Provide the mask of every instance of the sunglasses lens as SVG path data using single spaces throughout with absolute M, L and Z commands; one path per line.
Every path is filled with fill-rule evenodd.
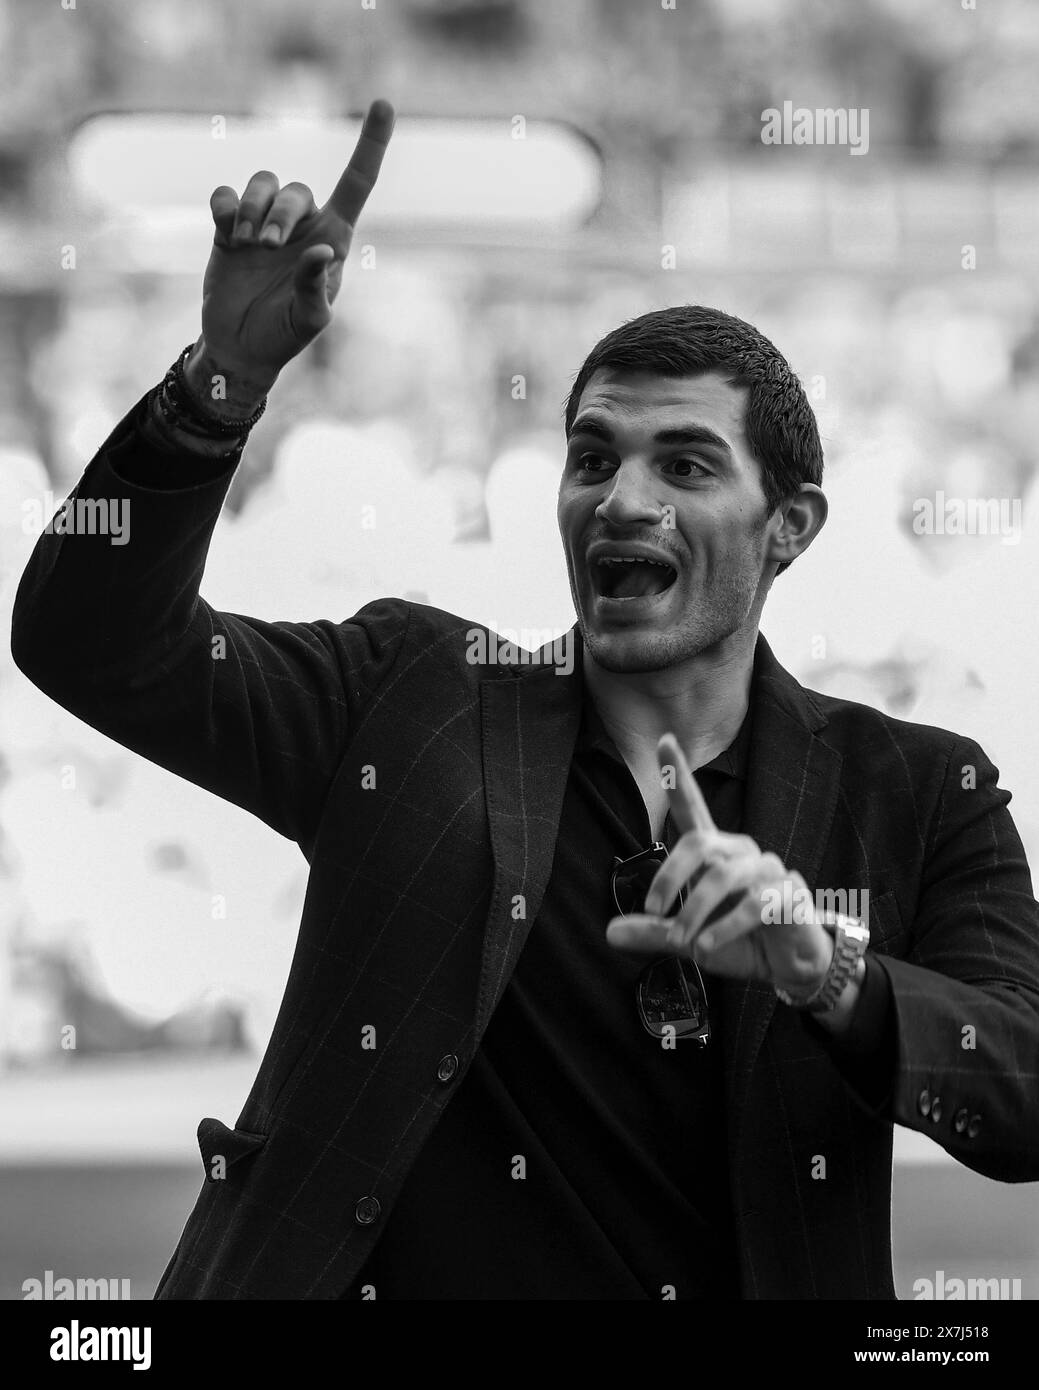
M 672 1028 L 678 1037 L 703 1031 L 707 1022 L 706 1000 L 701 980 L 694 964 L 677 957 L 668 957 L 655 962 L 647 968 L 639 983 L 639 1006 L 646 1027 L 659 1036 L 664 1036 L 664 1027 Z
M 614 878 L 614 894 L 617 905 L 622 915 L 643 912 L 646 894 L 660 866 L 660 860 L 644 860 L 638 864 L 620 866 Z
M 662 855 L 658 858 L 647 858 L 635 863 L 620 863 L 613 874 L 613 892 L 616 905 L 621 916 L 644 912 L 646 895 L 666 856 Z M 681 890 L 665 915 L 670 916 L 677 914 L 685 900 L 685 891 Z
M 653 962 L 644 969 L 637 986 L 637 1006 L 642 1023 L 648 1032 L 659 1038 L 690 1038 L 699 1047 L 706 1047 L 710 1035 L 706 991 L 694 960 L 667 955 Z M 614 899 L 620 915 L 642 913 L 645 908 L 645 896 L 667 854 L 666 846 L 655 844 L 650 849 L 628 860 L 616 859 L 611 879 Z M 678 914 L 685 901 L 685 892 L 680 890 L 667 915 Z M 705 871 L 705 864 L 694 877 Z

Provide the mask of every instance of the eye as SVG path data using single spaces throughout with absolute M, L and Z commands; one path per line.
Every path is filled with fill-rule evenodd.
M 709 470 L 704 467 L 698 460 L 686 457 L 670 460 L 670 466 L 674 468 L 679 476 L 686 477 L 697 476 L 690 470 L 695 469 L 700 469 L 703 474 L 709 475 Z
M 584 452 L 577 456 L 577 465 L 581 470 L 586 472 L 597 473 L 599 470 L 592 465 L 597 463 L 609 466 L 608 461 L 602 455 L 592 452 Z

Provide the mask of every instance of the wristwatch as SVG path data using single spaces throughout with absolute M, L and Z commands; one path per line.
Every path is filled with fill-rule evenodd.
M 775 986 L 775 993 L 781 1001 L 795 1008 L 814 1013 L 828 1012 L 833 1009 L 855 971 L 868 946 L 870 937 L 868 926 L 859 919 L 832 912 L 824 912 L 817 920 L 834 936 L 834 952 L 826 975 L 818 987 L 806 994 L 796 995 Z

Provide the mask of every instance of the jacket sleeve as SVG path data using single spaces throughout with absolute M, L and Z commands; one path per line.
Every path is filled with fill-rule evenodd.
M 871 1110 L 877 1115 L 926 1134 L 964 1165 L 990 1178 L 1008 1182 L 1039 1181 L 1039 912 L 1021 839 L 1007 807 L 1011 794 L 998 786 L 998 771 L 975 742 L 958 737 L 948 757 L 939 798 L 926 837 L 918 903 L 902 907 L 912 930 L 905 959 L 886 954 L 874 958 L 891 985 L 890 1021 L 897 1058 L 892 1094 Z
M 345 622 L 270 622 L 215 610 L 198 595 L 208 547 L 239 457 L 224 465 L 178 457 L 148 445 L 138 432 L 147 395 L 125 416 L 89 464 L 69 499 L 97 517 L 114 504 L 122 510 L 121 535 L 94 533 L 77 521 L 62 535 L 58 520 L 39 537 L 19 586 L 13 612 L 12 653 L 19 668 L 56 702 L 122 745 L 253 813 L 309 853 L 324 801 L 345 749 L 402 648 L 411 609 L 400 599 L 377 599 Z M 161 488 L 139 480 L 164 478 Z
M 890 980 L 880 963 L 880 957 L 867 950 L 860 994 L 848 1028 L 841 1034 L 833 1034 L 805 1010 L 798 1013 L 804 1028 L 824 1047 L 860 1102 L 876 1114 L 890 1101 L 897 1069 L 896 1026 Z

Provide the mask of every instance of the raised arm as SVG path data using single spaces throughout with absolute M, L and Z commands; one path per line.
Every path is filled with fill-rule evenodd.
M 342 751 L 401 648 L 409 610 L 397 599 L 372 602 L 347 622 L 271 623 L 214 610 L 198 594 L 210 538 L 245 440 L 234 424 L 250 417 L 275 383 L 281 368 L 329 324 L 356 218 L 375 182 L 392 128 L 393 108 L 376 101 L 369 111 L 354 154 L 327 203 L 319 210 L 305 185 L 279 183 L 265 170 L 252 176 L 240 200 L 230 188 L 218 188 L 210 198 L 216 233 L 203 287 L 202 331 L 186 362 L 181 413 L 155 389 L 138 402 L 98 451 L 61 511 L 67 519 L 41 535 L 22 578 L 14 608 L 12 651 L 19 668 L 58 703 L 125 746 L 244 807 L 307 848 Z M 119 535 L 76 527 L 76 515 L 111 515 L 124 518 Z

